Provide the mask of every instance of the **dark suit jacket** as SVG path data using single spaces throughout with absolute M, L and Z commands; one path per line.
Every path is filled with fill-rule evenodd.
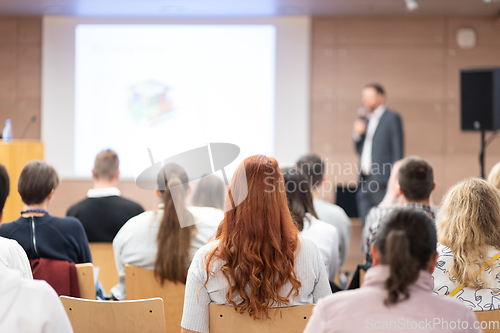
M 377 181 L 382 188 L 385 188 L 389 179 L 393 163 L 403 158 L 404 154 L 404 139 L 402 122 L 400 116 L 396 113 L 392 111 L 386 110 L 382 116 L 377 127 L 373 138 L 372 149 L 372 171 L 370 180 Z M 365 139 L 365 135 L 363 135 L 359 141 L 355 142 L 357 152 L 360 157 L 361 155 Z

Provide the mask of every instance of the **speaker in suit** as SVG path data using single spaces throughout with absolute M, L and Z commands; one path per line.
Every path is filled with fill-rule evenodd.
M 385 194 L 393 163 L 403 158 L 404 150 L 404 141 L 403 128 L 401 118 L 396 112 L 387 110 L 384 104 L 385 100 L 385 93 L 382 87 L 375 85 L 371 85 L 363 88 L 363 102 L 365 110 L 369 110 L 368 119 L 358 119 L 355 123 L 354 134 L 354 138 L 356 150 L 360 158 L 359 179 L 360 180 L 356 197 L 359 216 L 364 220 L 370 209 L 381 202 Z

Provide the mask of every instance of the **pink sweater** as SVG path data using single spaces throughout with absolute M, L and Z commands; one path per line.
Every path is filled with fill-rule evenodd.
M 361 289 L 339 292 L 320 300 L 313 310 L 313 314 L 304 332 L 306 333 L 361 332 L 429 332 L 482 332 L 478 325 L 475 315 L 464 304 L 454 299 L 440 296 L 433 294 L 433 281 L 431 275 L 425 271 L 421 271 L 418 280 L 409 288 L 410 294 L 409 299 L 388 307 L 383 302 L 387 295 L 387 291 L 384 287 L 384 283 L 388 276 L 390 269 L 386 266 L 376 266 L 369 269 L 365 275 L 364 283 Z

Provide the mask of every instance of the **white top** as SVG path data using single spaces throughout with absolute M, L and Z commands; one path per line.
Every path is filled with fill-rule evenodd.
M 476 290 L 466 286 L 453 297 L 465 303 L 472 311 L 486 311 L 500 309 L 500 304 L 499 293 L 495 288 L 500 288 L 500 283 L 498 279 L 500 272 L 500 259 L 494 263 L 493 271 L 491 268 L 485 270 L 488 284 L 488 288 Z M 434 293 L 441 295 L 447 295 L 459 286 L 454 277 L 450 277 L 449 270 L 453 259 L 453 255 L 451 251 L 448 247 L 438 244 L 437 251 L 439 255 L 437 264 L 433 274 L 434 284 Z M 500 251 L 491 247 L 488 252 L 488 257 L 492 258 Z M 478 265 L 475 266 L 479 269 Z
M 209 332 L 209 304 L 213 302 L 220 305 L 227 304 L 226 297 L 229 288 L 227 280 L 221 272 L 222 262 L 218 259 L 212 266 L 210 277 L 207 284 L 202 288 L 207 278 L 205 256 L 219 243 L 213 242 L 201 247 L 194 257 L 188 272 L 185 294 L 183 314 L 181 325 L 185 329 L 205 333 Z M 295 260 L 295 269 L 296 275 L 301 284 L 298 296 L 289 302 L 291 306 L 315 303 L 321 298 L 332 294 L 328 281 L 324 264 L 318 249 L 312 241 L 299 236 L 300 246 L 296 253 Z M 280 294 L 285 297 L 291 290 L 291 285 L 288 281 L 281 289 Z M 236 295 L 233 300 L 237 303 L 243 299 Z
M 93 189 L 89 189 L 87 193 L 87 197 L 90 198 L 97 198 L 113 196 L 120 196 L 121 192 L 118 188 L 114 187 L 108 187 L 110 188 Z
M 369 120 L 365 138 L 363 145 L 363 148 L 360 160 L 362 174 L 368 175 L 371 173 L 372 157 L 372 150 L 373 138 L 376 130 L 378 126 L 380 120 L 386 109 L 385 105 L 381 105 L 371 113 L 368 117 Z
M 313 241 L 319 249 L 326 267 L 329 280 L 333 282 L 335 278 L 336 272 L 339 266 L 339 234 L 336 228 L 329 224 L 317 219 L 307 212 L 304 221 L 304 227 L 301 233 L 301 235 Z
M 339 234 L 339 250 L 340 262 L 339 267 L 343 266 L 346 259 L 347 254 L 349 247 L 351 235 L 351 221 L 350 219 L 342 208 L 326 201 L 317 199 L 313 201 L 314 207 L 319 219 L 335 227 Z
M 8 268 L 0 263 L 0 332 L 18 333 L 63 333 L 74 332 L 63 306 L 56 293 L 45 281 L 39 280 L 30 280 L 22 278 L 19 272 Z
M 20 272 L 22 277 L 30 280 L 34 280 L 33 279 L 31 268 L 27 255 L 23 248 L 20 246 L 16 240 L 0 237 L 0 262 L 4 264 L 7 267 L 16 270 Z
M 152 270 L 156 259 L 157 249 L 157 244 L 156 240 L 158 231 L 163 217 L 163 205 L 160 204 L 157 211 L 147 211 L 140 214 L 127 221 L 119 231 L 113 241 L 113 248 L 115 257 L 115 261 L 119 277 L 119 283 L 111 289 L 111 294 L 120 301 L 126 297 L 125 288 L 125 270 L 124 265 L 128 264 Z M 190 254 L 192 258 L 198 249 L 206 243 L 216 232 L 219 224 L 224 217 L 224 213 L 220 210 L 208 207 L 190 207 L 186 208 L 193 214 L 196 222 L 197 233 L 192 240 L 191 245 Z

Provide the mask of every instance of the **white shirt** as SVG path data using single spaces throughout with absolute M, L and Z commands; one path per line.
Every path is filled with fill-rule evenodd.
M 16 240 L 0 237 L 0 262 L 4 264 L 7 267 L 16 270 L 20 272 L 22 277 L 30 280 L 34 280 L 33 279 L 31 268 L 27 255 L 24 249 L 20 246 Z
M 485 270 L 487 288 L 476 290 L 472 288 L 465 287 L 453 297 L 463 302 L 473 311 L 486 311 L 500 309 L 500 300 L 498 290 L 500 287 L 499 275 L 500 271 L 500 259 L 493 264 L 493 270 L 489 268 Z M 434 284 L 434 293 L 441 295 L 447 295 L 459 286 L 454 277 L 450 277 L 449 270 L 453 260 L 453 255 L 449 247 L 439 244 L 437 248 L 437 252 L 439 256 L 437 264 L 433 274 Z M 491 258 L 500 252 L 500 250 L 490 247 L 487 257 Z M 474 266 L 479 269 L 478 265 Z
M 339 267 L 343 266 L 349 247 L 351 235 L 351 221 L 350 219 L 342 208 L 338 206 L 323 200 L 317 199 L 313 201 L 314 207 L 319 219 L 320 220 L 329 224 L 335 227 L 339 234 L 339 254 L 340 260 Z
M 90 189 L 88 190 L 87 195 L 88 198 L 97 198 L 113 196 L 120 196 L 121 192 L 118 188 L 114 187 L 108 187 L 110 188 Z
M 378 126 L 380 120 L 386 109 L 385 105 L 381 105 L 371 113 L 368 117 L 369 120 L 361 156 L 361 170 L 363 174 L 368 175 L 371 173 L 372 157 L 372 152 L 373 138 L 376 130 Z
M 65 310 L 56 293 L 45 281 L 39 280 L 30 280 L 22 278 L 19 272 L 8 268 L 0 263 L 0 332 L 18 333 L 65 333 L 74 332 Z
M 313 241 L 319 249 L 326 267 L 328 277 L 330 281 L 334 281 L 339 264 L 339 234 L 336 228 L 329 224 L 317 219 L 307 212 L 303 220 L 304 226 L 301 235 L 305 238 L 307 238 Z
M 217 304 L 228 304 L 226 297 L 229 287 L 227 280 L 221 272 L 222 263 L 219 259 L 213 263 L 209 280 L 205 286 L 203 286 L 207 278 L 205 256 L 219 243 L 216 241 L 201 247 L 194 257 L 188 272 L 184 302 L 183 314 L 181 326 L 186 329 L 205 333 L 209 331 L 209 304 L 213 302 Z M 324 264 L 319 250 L 311 240 L 299 236 L 300 246 L 295 255 L 295 261 L 294 268 L 298 279 L 301 283 L 298 296 L 289 302 L 291 306 L 315 303 L 321 298 L 332 294 L 328 281 Z M 292 287 L 290 283 L 286 282 L 280 292 L 281 296 L 286 297 Z M 237 303 L 241 301 L 241 297 L 235 295 L 233 300 Z
M 118 299 L 122 300 L 126 298 L 125 285 L 125 270 L 124 265 L 128 264 L 144 268 L 153 270 L 156 258 L 157 250 L 157 233 L 163 217 L 163 204 L 160 204 L 157 211 L 147 211 L 136 216 L 126 222 L 116 235 L 113 241 L 113 247 L 115 258 L 115 262 L 119 278 L 119 283 L 111 289 L 111 294 Z M 224 217 L 224 213 L 220 210 L 208 207 L 188 207 L 187 209 L 191 212 L 195 219 L 196 223 L 197 233 L 191 242 L 190 257 L 192 258 L 198 249 L 210 240 L 215 234 L 219 224 Z

